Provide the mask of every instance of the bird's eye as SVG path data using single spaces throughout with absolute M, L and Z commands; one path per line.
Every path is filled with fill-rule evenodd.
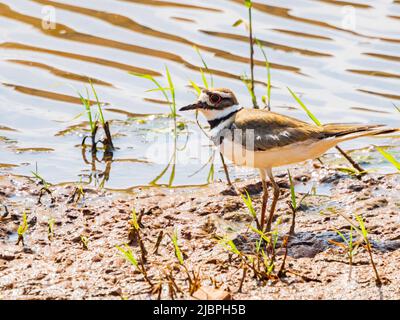
M 219 103 L 222 99 L 221 96 L 220 96 L 216 94 L 212 94 L 210 97 L 210 101 L 214 104 L 215 104 Z

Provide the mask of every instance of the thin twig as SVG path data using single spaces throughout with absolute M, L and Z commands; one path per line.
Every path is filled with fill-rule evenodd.
M 343 155 L 345 159 L 349 161 L 350 164 L 359 172 L 359 176 L 366 174 L 366 171 L 356 162 L 342 149 L 338 146 L 336 146 L 336 149 Z
M 243 272 L 241 280 L 239 287 L 237 291 L 237 293 L 241 293 L 242 292 L 242 288 L 245 280 L 245 278 L 247 274 L 247 268 L 244 264 L 243 268 Z
M 255 96 L 254 89 L 255 89 L 254 82 L 254 43 L 253 38 L 252 19 L 252 10 L 251 5 L 248 10 L 249 18 L 249 34 L 250 54 L 250 58 L 251 78 L 251 88 L 253 104 L 254 108 L 258 109 L 257 101 Z

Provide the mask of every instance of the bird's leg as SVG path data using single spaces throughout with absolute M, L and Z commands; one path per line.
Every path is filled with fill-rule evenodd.
M 266 230 L 268 233 L 271 229 L 272 222 L 274 213 L 276 208 L 276 206 L 280 193 L 280 189 L 278 185 L 275 181 L 272 173 L 272 169 L 268 168 L 270 169 L 266 169 L 267 173 L 273 188 L 273 195 L 274 195 L 271 207 L 270 213 L 267 224 L 266 229 Z
M 265 220 L 265 215 L 267 206 L 268 196 L 268 186 L 267 186 L 265 170 L 264 169 L 260 169 L 260 174 L 262 182 L 263 191 L 262 202 L 262 207 L 260 224 L 261 230 L 264 230 Z

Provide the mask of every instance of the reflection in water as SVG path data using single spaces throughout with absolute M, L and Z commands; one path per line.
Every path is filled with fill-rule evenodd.
M 90 162 L 87 158 L 87 146 L 83 144 L 82 149 L 82 158 L 85 164 L 90 165 L 90 173 L 86 175 L 82 175 L 81 177 L 85 177 L 87 180 L 83 182 L 89 185 L 94 185 L 95 187 L 104 188 L 106 183 L 110 178 L 111 169 L 113 161 L 113 152 L 105 150 L 103 156 L 101 160 L 97 157 L 97 152 L 93 152 L 92 147 L 90 150 L 91 159 Z M 98 170 L 97 163 L 101 164 L 105 164 L 105 169 L 102 171 Z
M 163 136 L 169 120 L 164 116 L 169 108 L 156 92 L 144 93 L 147 86 L 127 72 L 146 74 L 159 78 L 167 63 L 175 80 L 179 105 L 192 101 L 193 97 L 187 87 L 190 79 L 198 84 L 201 80 L 195 46 L 204 54 L 217 84 L 234 89 L 244 107 L 252 104 L 240 77 L 249 65 L 248 41 L 245 29 L 231 27 L 235 20 L 247 16 L 242 0 L 201 1 L 149 0 L 110 0 L 91 2 L 40 0 L 3 0 L 0 6 L 0 158 L 0 170 L 26 175 L 28 166 L 38 162 L 44 175 L 55 182 L 76 181 L 79 176 L 85 177 L 85 181 L 115 189 L 129 189 L 133 186 L 162 185 L 181 186 L 191 184 L 203 185 L 215 178 L 225 179 L 221 164 L 212 164 L 217 160 L 207 143 L 191 134 L 180 134 L 175 142 L 168 142 L 170 152 L 161 164 L 157 156 L 147 152 L 153 136 Z M 320 0 L 292 1 L 288 4 L 270 0 L 254 1 L 253 21 L 255 34 L 265 46 L 272 70 L 272 110 L 307 120 L 303 112 L 295 108 L 286 90 L 287 86 L 304 93 L 303 98 L 323 122 L 342 122 L 384 123 L 392 126 L 398 126 L 399 115 L 392 105 L 399 100 L 400 26 L 399 1 L 375 2 Z M 89 79 L 96 85 L 105 104 L 104 111 L 113 127 L 113 135 L 117 149 L 111 157 L 104 157 L 104 150 L 93 156 L 87 148 L 81 153 L 77 149 L 88 123 L 74 118 L 81 108 L 77 93 Z M 256 93 L 261 96 L 265 91 L 266 76 L 264 57 L 256 49 L 255 62 Z M 54 29 L 42 29 L 42 6 L 52 6 L 56 11 L 57 23 Z M 344 9 L 352 5 L 357 21 L 354 29 L 343 27 Z M 195 164 L 184 164 L 181 160 L 197 148 L 201 151 Z M 184 121 L 188 132 L 198 132 L 194 117 Z M 345 148 L 358 148 L 378 141 L 365 141 L 348 144 Z M 383 140 L 381 144 L 398 145 L 399 140 Z M 82 173 L 82 158 L 89 171 Z

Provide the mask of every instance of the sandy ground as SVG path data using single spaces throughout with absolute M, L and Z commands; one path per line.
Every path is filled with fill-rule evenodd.
M 314 162 L 292 171 L 296 184 L 308 183 L 310 179 L 331 188 L 331 195 L 311 195 L 304 200 L 296 218 L 295 235 L 290 238 L 285 273 L 279 278 L 263 281 L 257 280 L 249 269 L 239 292 L 243 272 L 239 257 L 230 254 L 218 241 L 218 237 L 228 236 L 244 254 L 254 252 L 255 233 L 248 228 L 253 219 L 239 196 L 232 193 L 224 182 L 217 182 L 207 187 L 176 189 L 138 189 L 129 194 L 85 189 L 85 197 L 76 203 L 68 200 L 75 187 L 71 185 L 51 187 L 55 202 L 51 203 L 49 195 L 44 195 L 41 205 L 36 203 L 41 186 L 30 179 L 8 175 L 0 177 L 0 299 L 158 299 L 169 299 L 175 290 L 177 299 L 191 299 L 186 273 L 179 266 L 169 234 L 177 230 L 179 243 L 189 272 L 199 272 L 199 283 L 205 287 L 217 287 L 220 293 L 227 293 L 234 299 L 400 299 L 400 175 L 367 175 L 361 179 L 318 167 Z M 351 279 L 349 280 L 350 267 L 344 250 L 331 241 L 342 242 L 334 228 L 346 234 L 349 230 L 349 223 L 342 217 L 333 213 L 332 208 L 353 217 L 359 213 L 365 220 L 373 248 L 373 257 L 384 284 L 377 287 L 367 251 L 361 246 L 354 258 Z M 153 288 L 136 269 L 122 257 L 116 246 L 128 243 L 129 224 L 133 207 L 141 218 L 141 233 L 144 246 L 147 251 L 145 269 Z M 292 217 L 288 204 L 290 196 L 287 175 L 281 174 L 276 178 L 282 189 L 277 214 L 281 224 L 273 223 L 279 234 L 276 267 L 278 271 L 283 259 L 282 238 L 288 233 Z M 261 184 L 255 179 L 235 183 L 236 190 L 243 191 L 245 187 L 252 196 L 256 211 L 260 212 Z M 24 244 L 16 245 L 18 227 L 21 223 L 23 209 L 27 209 L 29 226 L 24 238 Z M 137 258 L 141 256 L 138 241 L 132 241 L 130 246 Z M 168 287 L 168 275 L 175 279 L 176 288 L 171 291 Z M 49 219 L 54 219 L 54 235 L 49 237 Z M 164 235 L 156 253 L 156 243 L 161 231 Z M 87 248 L 83 246 L 82 235 L 88 239 Z

